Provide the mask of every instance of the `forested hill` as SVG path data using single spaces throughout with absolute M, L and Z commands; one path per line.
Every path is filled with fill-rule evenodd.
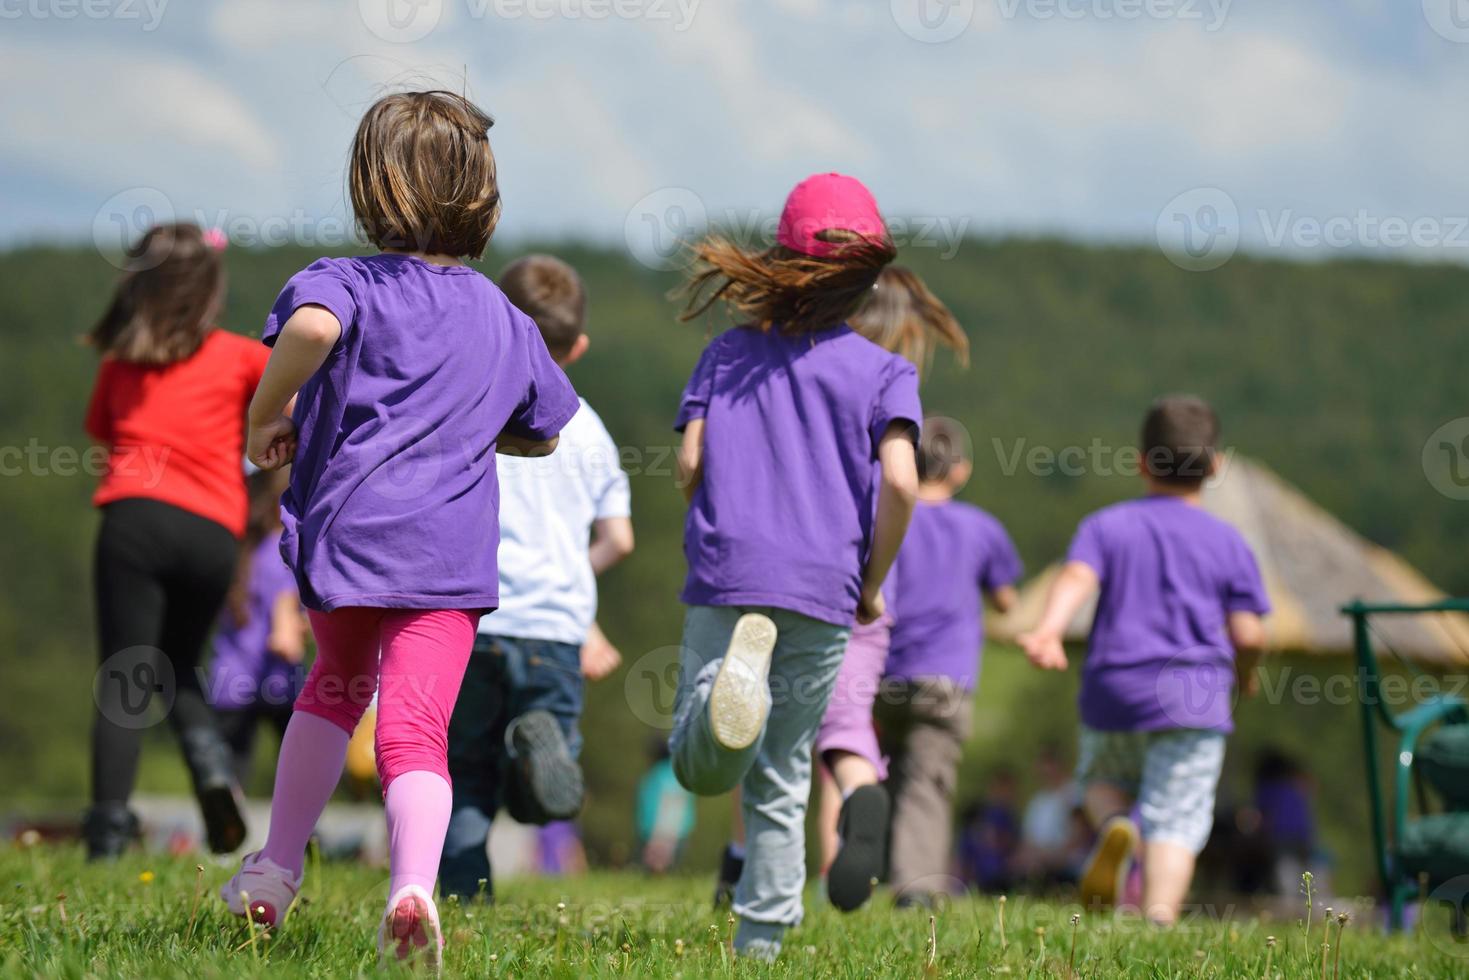
M 1443 422 L 1469 413 L 1465 377 L 1469 359 L 1469 272 L 1461 268 L 1357 262 L 1294 264 L 1239 256 L 1213 273 L 1183 272 L 1155 252 L 1040 241 L 967 241 L 950 260 L 918 249 L 904 257 L 953 308 L 973 339 L 973 365 L 963 373 L 940 357 L 923 391 L 927 410 L 961 419 L 973 436 L 977 473 L 965 493 L 1009 525 L 1032 571 L 1059 556 L 1080 515 L 1136 490 L 1134 478 L 1113 474 L 1119 449 L 1131 446 L 1140 414 L 1154 396 L 1169 391 L 1197 391 L 1217 404 L 1230 447 L 1261 459 L 1357 530 L 1404 556 L 1447 590 L 1469 593 L 1469 505 L 1435 491 L 1421 465 L 1425 442 Z M 27 794 L 81 798 L 88 699 L 84 693 L 93 660 L 88 564 L 95 517 L 87 502 L 94 479 L 79 470 L 73 450 L 87 446 L 80 427 L 96 357 L 75 341 L 101 309 L 116 270 L 90 249 L 21 249 L 0 254 L 0 446 L 7 447 L 1 484 L 0 672 L 5 679 L 0 741 Z M 620 442 L 633 480 L 638 549 L 604 584 L 603 623 L 630 658 L 677 642 L 682 502 L 672 483 L 667 449 L 677 396 L 707 333 L 700 325 L 678 325 L 666 294 L 678 279 L 640 267 L 619 251 L 553 246 L 581 270 L 590 287 L 592 347 L 571 376 Z M 225 326 L 256 334 L 281 283 L 316 255 L 297 248 L 258 252 L 235 248 L 226 254 L 231 280 Z M 510 255 L 501 252 L 481 265 L 491 275 Z

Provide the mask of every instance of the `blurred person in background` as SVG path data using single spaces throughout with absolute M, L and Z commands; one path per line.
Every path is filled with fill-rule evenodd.
M 242 786 L 248 783 L 256 732 L 262 722 L 269 724 L 282 738 L 305 677 L 304 662 L 309 629 L 294 575 L 280 556 L 281 520 L 278 499 L 288 484 L 289 470 L 255 471 L 248 476 L 250 512 L 226 606 L 214 635 L 209 690 L 221 730 L 232 749 L 236 776 Z
M 1014 878 L 1013 863 L 1019 843 L 1019 822 L 1015 811 L 1017 783 L 1014 771 L 1006 765 L 994 770 L 988 781 L 985 796 L 965 809 L 960 820 L 957 861 L 960 876 L 965 883 L 980 891 L 993 894 L 1011 891 Z M 901 904 L 927 904 L 935 897 L 928 892 L 916 890 L 899 896 Z
M 154 225 L 131 250 L 108 307 L 86 338 L 102 358 L 86 415 L 85 431 L 108 451 L 107 468 L 92 499 L 103 515 L 95 549 L 94 578 L 100 667 L 96 677 L 90 808 L 82 828 L 91 860 L 118 856 L 139 834 L 138 820 L 127 805 L 136 781 L 143 727 L 137 723 L 157 692 L 173 698 L 165 709 L 181 748 L 202 813 L 210 851 L 225 853 L 238 849 L 246 836 L 231 750 L 219 731 L 197 670 L 232 583 L 248 508 L 243 470 L 246 410 L 262 377 L 269 351 L 258 343 L 216 327 L 227 293 L 222 234 L 187 223 Z
M 683 788 L 675 776 L 666 742 L 661 737 L 655 739 L 651 751 L 653 763 L 638 783 L 636 798 L 636 826 L 640 862 L 645 869 L 654 874 L 665 874 L 677 863 L 684 843 L 693 830 L 695 819 L 694 796 Z

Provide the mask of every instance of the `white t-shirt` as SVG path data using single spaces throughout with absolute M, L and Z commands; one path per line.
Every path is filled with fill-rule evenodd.
M 582 645 L 596 613 L 597 597 L 595 576 L 589 560 L 590 530 L 596 520 L 630 516 L 630 484 L 620 465 L 618 450 L 597 413 L 582 399 L 580 408 L 562 430 L 556 451 L 542 458 L 498 457 L 497 464 L 500 490 L 499 609 L 480 619 L 479 633 Z

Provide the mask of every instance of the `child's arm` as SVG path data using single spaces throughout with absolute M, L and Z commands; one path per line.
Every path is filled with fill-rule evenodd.
M 267 645 L 270 652 L 291 664 L 298 664 L 305 658 L 305 638 L 310 627 L 301 609 L 299 597 L 291 590 L 278 595 L 271 609 L 270 630 Z
M 552 454 L 559 443 L 559 435 L 543 440 L 536 440 L 513 434 L 507 430 L 500 432 L 496 439 L 496 453 L 505 455 L 529 457 L 543 457 Z
M 705 420 L 700 417 L 688 421 L 683 433 L 682 443 L 677 455 L 677 474 L 679 485 L 687 502 L 691 502 L 696 491 L 702 480 L 702 461 Z
M 620 653 L 601 630 L 599 624 L 594 621 L 590 626 L 587 638 L 580 651 L 580 662 L 582 673 L 588 680 L 597 681 L 609 675 L 619 667 L 622 661 Z
M 1064 632 L 1079 610 L 1099 585 L 1099 578 L 1095 570 L 1085 562 L 1071 560 L 1063 567 L 1050 587 L 1041 619 L 1035 630 L 1020 635 L 1017 639 L 1032 664 L 1040 669 L 1065 670 L 1069 666 L 1063 643 Z
M 593 521 L 589 557 L 595 574 L 600 575 L 633 552 L 635 541 L 631 517 L 608 517 Z
M 1007 613 L 1018 603 L 1018 590 L 1012 585 L 1006 585 L 990 590 L 985 590 L 985 596 L 993 608 L 1000 613 Z
M 1262 619 L 1257 613 L 1246 611 L 1229 612 L 1227 624 L 1228 633 L 1236 654 L 1235 664 L 1238 689 L 1243 696 L 1253 696 L 1258 690 L 1257 666 L 1265 645 L 1265 634 Z
M 863 574 L 857 619 L 862 624 L 872 623 L 882 616 L 886 606 L 880 591 L 905 535 L 917 501 L 918 482 L 916 466 L 916 452 L 910 433 L 910 422 L 896 421 L 887 426 L 878 447 L 881 476 L 873 541 Z
M 258 467 L 268 470 L 276 469 L 292 461 L 296 448 L 296 427 L 285 411 L 298 390 L 322 365 L 341 335 L 342 327 L 336 316 L 323 306 L 307 304 L 296 309 L 280 330 L 270 357 L 250 405 L 248 416 L 247 457 Z

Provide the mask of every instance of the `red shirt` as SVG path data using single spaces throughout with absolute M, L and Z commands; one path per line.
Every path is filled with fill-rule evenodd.
M 85 430 L 109 449 L 108 467 L 92 500 L 97 507 L 119 499 L 143 497 L 162 501 L 221 524 L 238 537 L 243 534 L 248 513 L 243 474 L 245 415 L 270 353 L 260 342 L 214 328 L 192 356 L 168 365 L 156 366 L 104 359 L 100 367 L 87 414 Z

